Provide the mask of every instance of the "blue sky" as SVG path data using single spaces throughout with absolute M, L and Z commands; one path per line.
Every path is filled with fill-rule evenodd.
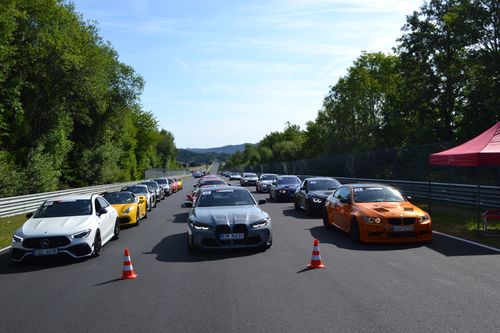
M 303 126 L 309 120 L 314 120 L 329 89 L 363 51 L 377 51 L 390 52 L 401 32 L 405 17 L 422 5 L 423 0 L 274 0 L 264 1 L 206 0 L 166 1 L 154 0 L 75 0 L 76 8 L 86 20 L 96 21 L 104 39 L 108 40 L 119 53 L 121 61 L 133 67 L 145 79 L 146 84 L 142 99 L 143 108 L 154 113 L 161 126 L 174 134 L 177 147 L 184 148 L 190 147 L 203 148 L 248 142 L 255 143 L 270 131 L 283 129 L 286 121 Z

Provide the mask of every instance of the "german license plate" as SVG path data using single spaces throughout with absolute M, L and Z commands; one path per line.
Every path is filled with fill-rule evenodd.
M 244 239 L 244 233 L 232 233 L 230 234 L 221 234 L 220 236 L 220 240 L 240 240 Z
M 414 230 L 414 226 L 393 226 L 392 229 L 394 231 L 412 231 Z
M 58 249 L 56 248 L 50 248 L 46 249 L 34 249 L 33 251 L 33 255 L 36 256 L 42 256 L 55 255 L 58 253 Z

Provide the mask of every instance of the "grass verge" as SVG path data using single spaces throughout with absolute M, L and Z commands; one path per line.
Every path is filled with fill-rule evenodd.
M 12 236 L 15 231 L 27 220 L 25 214 L 13 216 L 10 217 L 0 218 L 0 249 L 11 245 Z
M 485 236 L 482 232 L 482 221 L 480 221 L 480 231 L 478 235 L 477 230 L 477 207 L 465 207 L 433 202 L 431 206 L 431 210 L 430 214 L 433 222 L 433 230 L 441 232 L 462 238 L 498 248 L 500 248 L 500 223 L 493 225 L 493 232 L 497 233 L 499 236 Z M 415 201 L 414 204 L 424 210 L 429 212 L 427 203 Z

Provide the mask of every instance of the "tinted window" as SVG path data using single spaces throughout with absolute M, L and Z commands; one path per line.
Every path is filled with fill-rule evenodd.
M 97 198 L 97 199 L 100 204 L 102 208 L 108 207 L 109 205 L 108 201 L 107 203 L 103 198 Z
M 401 194 L 395 189 L 383 186 L 375 186 L 371 187 L 353 188 L 354 194 L 354 201 L 359 203 L 368 202 L 400 202 L 405 201 Z
M 91 200 L 73 200 L 71 201 L 47 201 L 35 212 L 34 217 L 39 218 L 60 217 L 69 216 L 88 215 L 92 214 Z
M 345 199 L 350 199 L 350 189 L 347 187 L 340 187 L 334 194 L 334 195 L 338 200 Z
M 308 188 L 311 190 L 334 190 L 338 188 L 341 184 L 338 181 L 334 180 L 323 179 L 319 180 L 309 180 L 308 183 Z
M 225 183 L 225 182 L 221 180 L 217 180 L 216 179 L 212 180 L 205 180 L 200 182 L 200 186 L 213 185 L 224 185 Z
M 282 185 L 287 185 L 300 184 L 300 179 L 295 177 L 278 177 L 277 180 L 277 184 Z
M 198 207 L 230 206 L 249 205 L 256 205 L 252 197 L 247 190 L 222 189 L 216 190 L 202 189 L 199 198 L 197 206 Z
M 276 177 L 276 175 L 264 175 L 260 177 L 262 178 L 260 179 L 265 180 L 274 180 Z
M 114 193 L 109 193 L 104 195 L 103 197 L 111 204 L 123 204 L 135 202 L 131 194 L 126 192 L 116 192 Z
M 127 191 L 141 195 L 147 195 L 147 192 L 145 188 L 143 187 L 139 187 L 135 186 L 133 187 L 126 187 L 122 188 L 122 191 Z

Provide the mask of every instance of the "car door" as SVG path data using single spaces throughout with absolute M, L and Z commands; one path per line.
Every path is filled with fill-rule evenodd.
M 333 223 L 342 229 L 348 231 L 348 224 L 345 215 L 349 208 L 348 209 L 349 204 L 343 203 L 342 204 L 341 200 L 350 199 L 350 194 L 351 192 L 349 187 L 343 186 L 338 189 L 334 194 L 334 202 L 332 206 L 332 211 Z
M 298 189 L 297 193 L 296 191 L 297 201 L 298 205 L 304 208 L 305 208 L 306 195 L 306 191 L 308 186 L 308 181 L 306 180 L 304 180 Z

